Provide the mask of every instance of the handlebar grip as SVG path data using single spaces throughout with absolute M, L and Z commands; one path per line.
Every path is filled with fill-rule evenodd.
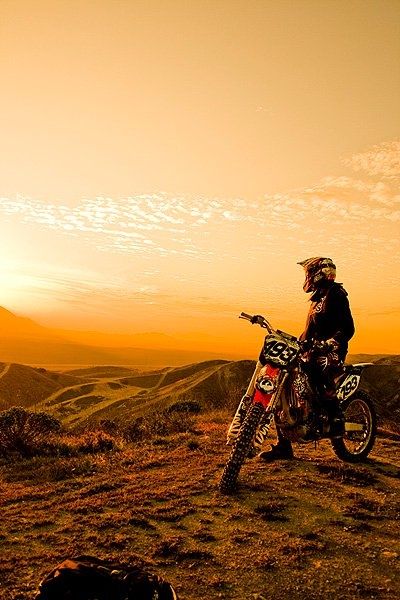
M 239 318 L 248 319 L 246 320 L 251 320 L 253 316 L 248 314 L 244 312 L 240 312 L 242 313 L 239 316 Z

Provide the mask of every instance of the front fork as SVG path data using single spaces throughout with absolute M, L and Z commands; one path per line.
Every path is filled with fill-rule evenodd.
M 261 403 L 265 409 L 258 426 L 253 441 L 253 447 L 255 452 L 260 451 L 263 443 L 267 436 L 273 420 L 274 411 L 279 398 L 280 398 L 288 373 L 266 364 L 264 368 L 258 360 L 251 380 L 245 394 L 242 398 L 237 409 L 227 433 L 227 445 L 232 445 L 236 438 L 250 406 L 254 403 Z M 264 391 L 263 386 L 266 377 L 268 385 L 272 381 L 274 385 L 273 391 Z
M 262 368 L 262 364 L 258 361 L 257 361 L 255 369 L 246 391 L 240 401 L 227 433 L 227 445 L 231 445 L 236 438 L 246 415 L 252 403 L 255 390 L 255 387 L 258 376 Z

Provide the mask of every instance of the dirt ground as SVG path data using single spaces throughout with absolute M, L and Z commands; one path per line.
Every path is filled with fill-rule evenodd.
M 229 450 L 224 443 L 227 415 L 215 414 L 197 421 L 196 432 L 156 439 L 152 442 L 101 455 L 64 458 L 41 458 L 0 463 L 0 600 L 30 600 L 43 576 L 65 557 L 84 554 L 141 564 L 172 582 L 181 600 L 213 600 L 219 598 L 234 600 L 317 600 L 349 600 L 354 598 L 392 600 L 400 597 L 400 508 L 399 504 L 400 442 L 390 438 L 379 438 L 368 462 L 362 465 L 343 464 L 335 457 L 327 441 L 319 445 L 295 446 L 296 460 L 265 465 L 256 458 L 247 462 L 241 472 L 239 489 L 233 496 L 222 496 L 216 487 Z

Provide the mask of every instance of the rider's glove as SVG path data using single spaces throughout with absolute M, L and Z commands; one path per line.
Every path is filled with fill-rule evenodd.
M 326 356 L 321 355 L 316 358 L 316 362 L 321 370 L 323 370 L 327 367 L 328 363 L 328 357 Z
M 334 352 L 338 350 L 339 346 L 339 345 L 336 339 L 332 338 L 331 338 L 327 340 L 326 339 L 325 343 L 329 351 L 333 351 Z
M 251 319 L 251 324 L 259 324 L 264 321 L 264 318 L 260 315 L 254 315 Z

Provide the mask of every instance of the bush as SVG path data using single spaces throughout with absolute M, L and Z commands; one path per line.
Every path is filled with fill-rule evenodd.
M 78 441 L 77 448 L 77 452 L 85 454 L 91 454 L 105 452 L 117 449 L 117 446 L 113 437 L 103 431 L 88 431 L 81 436 Z
M 199 414 L 201 411 L 201 406 L 198 402 L 192 401 L 182 401 L 174 404 L 168 409 L 168 413 L 176 412 L 183 413 L 187 412 L 188 413 Z
M 155 436 L 164 436 L 176 433 L 184 433 L 190 431 L 194 425 L 194 416 L 188 412 L 156 412 L 137 419 L 124 430 L 124 436 L 127 441 L 139 441 L 151 438 Z
M 111 419 L 102 419 L 99 423 L 99 429 L 104 432 L 110 435 L 111 436 L 118 436 L 120 433 L 120 429 L 118 424 L 115 420 Z
M 60 421 L 45 412 L 32 412 L 21 407 L 13 407 L 0 413 L 0 452 L 4 457 L 12 453 L 17 453 L 21 456 L 26 457 L 32 456 L 37 452 L 38 448 L 50 434 L 60 431 L 61 427 Z

